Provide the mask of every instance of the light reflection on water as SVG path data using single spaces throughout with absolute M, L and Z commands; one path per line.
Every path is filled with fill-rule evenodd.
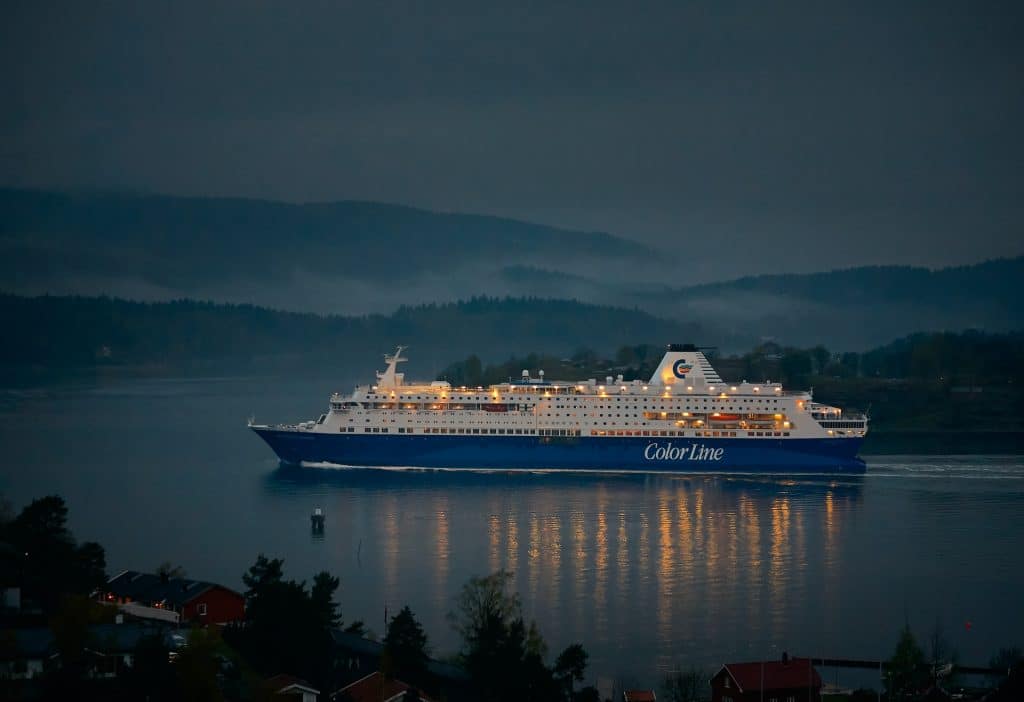
M 430 533 L 393 534 L 395 498 L 407 512 L 425 499 L 432 506 L 441 492 L 448 501 L 452 525 L 444 528 L 445 547 L 460 564 L 442 577 L 453 593 L 467 574 L 503 568 L 513 571 L 529 616 L 536 618 L 555 647 L 579 638 L 589 646 L 597 664 L 615 669 L 628 666 L 660 672 L 693 658 L 710 665 L 732 654 L 754 655 L 785 648 L 868 656 L 886 653 L 910 592 L 898 585 L 892 598 L 870 603 L 865 621 L 857 608 L 865 603 L 861 586 L 888 579 L 880 563 L 905 563 L 899 580 L 915 579 L 914 562 L 926 554 L 900 552 L 899 544 L 923 530 L 913 521 L 924 518 L 945 551 L 971 555 L 970 537 L 960 529 L 938 523 L 949 495 L 962 495 L 956 484 L 936 491 L 930 479 L 920 484 L 918 476 L 936 473 L 938 468 L 898 458 L 866 476 L 777 478 L 758 476 L 654 476 L 280 469 L 268 476 L 266 490 L 287 499 L 319 485 L 364 505 L 387 527 L 380 533 L 385 553 L 401 552 L 399 571 L 425 567 L 418 557 Z M 1024 500 L 1024 465 L 1013 459 L 981 459 L 944 461 L 940 470 L 954 483 L 995 477 L 1015 485 L 1015 491 L 993 493 L 991 501 L 1013 512 L 1019 528 Z M 873 522 L 864 519 L 869 494 L 880 509 L 890 502 L 900 508 Z M 928 625 L 945 614 L 946 602 L 937 602 L 926 611 Z M 471 562 L 478 531 L 486 558 Z M 973 579 L 973 574 L 947 572 L 946 579 Z M 1018 566 L 1006 575 L 1020 585 L 1021 573 Z M 432 602 L 440 609 L 451 606 L 443 597 Z M 474 511 L 485 504 L 490 513 L 478 516 Z M 946 588 L 962 598 L 960 585 Z M 926 509 L 907 514 L 923 500 Z M 406 547 L 398 546 L 401 537 L 411 540 Z

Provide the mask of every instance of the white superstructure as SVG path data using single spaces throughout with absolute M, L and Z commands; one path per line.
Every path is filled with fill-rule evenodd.
M 864 437 L 868 427 L 865 415 L 848 415 L 838 408 L 814 402 L 810 391 L 786 392 L 778 382 L 727 383 L 721 379 L 703 352 L 690 345 L 671 345 L 649 381 L 623 380 L 622 376 L 582 381 L 546 381 L 542 370 L 536 378 L 524 369 L 522 379 L 486 387 L 454 387 L 443 381 L 407 383 L 396 367 L 403 361 L 402 348 L 386 357 L 387 369 L 377 373 L 377 384 L 357 386 L 351 394 L 333 394 L 328 411 L 314 421 L 289 426 L 296 431 L 335 434 L 468 435 L 590 437 L 612 440 L 618 437 L 670 437 L 751 439 L 819 439 Z

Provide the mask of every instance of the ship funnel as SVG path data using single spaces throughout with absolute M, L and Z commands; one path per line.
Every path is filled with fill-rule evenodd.
M 669 346 L 662 360 L 649 381 L 649 385 L 656 386 L 669 386 L 680 384 L 702 386 L 708 383 L 723 383 L 722 379 L 714 369 L 704 354 L 693 345 L 682 345 L 674 344 Z

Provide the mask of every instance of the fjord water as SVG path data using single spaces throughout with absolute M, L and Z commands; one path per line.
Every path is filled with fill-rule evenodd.
M 889 656 L 904 620 L 924 639 L 939 625 L 962 662 L 983 665 L 998 647 L 1024 641 L 1024 558 L 1024 456 L 869 456 L 866 476 L 673 476 L 485 473 L 280 468 L 270 451 L 244 424 L 251 413 L 263 422 L 313 418 L 324 408 L 328 392 L 350 385 L 310 378 L 171 378 L 47 382 L 0 391 L 0 490 L 17 510 L 34 497 L 56 493 L 67 499 L 76 536 L 104 544 L 111 575 L 125 569 L 154 570 L 163 560 L 182 565 L 190 576 L 241 589 L 241 575 L 260 552 L 285 559 L 286 576 L 308 580 L 322 568 L 341 576 L 340 599 L 346 621 L 362 618 L 374 632 L 382 632 L 385 613 L 408 603 L 425 625 L 436 655 L 453 653 L 458 643 L 445 617 L 465 579 L 503 568 L 513 571 L 526 616 L 537 621 L 553 652 L 577 640 L 592 654 L 589 678 L 601 675 L 654 686 L 669 668 L 790 654 L 871 659 Z M 323 537 L 312 536 L 308 517 L 315 506 L 325 508 L 328 523 Z

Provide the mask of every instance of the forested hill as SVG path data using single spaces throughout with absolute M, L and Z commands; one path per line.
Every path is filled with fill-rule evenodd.
M 1024 280 L 1024 256 L 936 270 L 905 266 L 871 266 L 807 274 L 753 276 L 720 283 L 690 286 L 641 286 L 603 281 L 525 267 L 508 267 L 501 275 L 511 291 L 556 296 L 563 290 L 588 301 L 638 306 L 656 315 L 709 322 L 739 335 L 769 336 L 789 343 L 809 345 L 826 343 L 849 350 L 864 350 L 915 331 L 981 329 L 993 332 L 1006 332 L 1024 328 L 1024 308 L 1019 303 L 1020 280 Z
M 643 245 L 603 233 L 574 231 L 497 217 L 435 212 L 397 205 L 357 201 L 305 204 L 226 198 L 203 198 L 129 194 L 68 193 L 0 188 L 0 275 L 5 293 L 108 294 L 135 299 L 163 300 L 183 297 L 255 304 L 322 313 L 388 312 L 416 300 L 442 301 L 501 292 L 480 284 L 504 265 L 545 265 L 597 274 L 615 269 L 623 276 L 622 262 L 660 259 Z
M 333 364 L 358 363 L 360 367 L 399 344 L 411 345 L 412 369 L 431 374 L 455 355 L 471 351 L 489 359 L 501 359 L 533 349 L 566 355 L 584 346 L 608 352 L 622 345 L 639 341 L 660 344 L 670 340 L 710 339 L 710 333 L 699 325 L 657 318 L 639 311 L 553 300 L 479 298 L 457 303 L 403 307 L 391 315 L 344 317 L 283 312 L 247 305 L 228 305 L 184 300 L 164 303 L 141 303 L 108 298 L 0 296 L 0 325 L 7 331 L 5 344 L 0 345 L 0 365 L 58 367 L 153 364 L 174 366 L 208 362 L 300 359 Z

